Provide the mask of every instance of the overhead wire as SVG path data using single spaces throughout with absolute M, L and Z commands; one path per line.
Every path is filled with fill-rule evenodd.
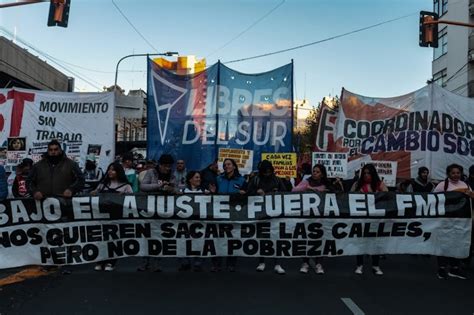
M 350 35 L 370 29 L 374 28 L 406 18 L 415 15 L 419 14 L 418 11 L 417 13 L 413 13 L 405 15 L 399 17 L 384 21 L 364 27 L 340 34 L 326 38 L 308 43 L 292 47 L 271 52 L 244 58 L 233 60 L 222 62 L 225 63 L 233 63 L 255 59 L 269 56 L 279 54 L 286 52 L 295 50 L 300 49 L 325 42 L 331 41 L 332 40 Z
M 111 0 L 112 3 L 115 7 L 128 23 L 143 40 L 156 52 L 158 52 L 158 51 L 145 37 L 134 25 L 128 18 L 114 1 L 115 0 Z
M 224 44 L 218 48 L 216 49 L 205 57 L 206 59 L 210 56 L 223 49 L 233 42 L 239 38 L 244 34 L 254 27 L 270 15 L 286 2 L 286 0 L 283 0 L 280 2 L 274 7 L 269 11 L 259 18 L 246 28 L 235 36 L 229 40 Z

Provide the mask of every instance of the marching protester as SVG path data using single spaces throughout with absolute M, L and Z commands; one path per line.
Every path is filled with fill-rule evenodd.
M 423 166 L 418 169 L 418 175 L 416 179 L 411 180 L 406 190 L 407 193 L 418 192 L 432 192 L 434 188 L 434 184 L 430 181 L 429 180 L 429 170 L 428 168 Z
M 218 165 L 218 159 L 216 159 L 204 169 L 200 171 L 202 182 L 202 187 L 205 189 L 209 190 L 214 189 L 215 191 L 217 184 L 217 178 L 219 174 Z
M 354 183 L 351 189 L 351 192 L 371 193 L 388 191 L 388 189 L 380 178 L 373 164 L 365 164 L 362 169 L 358 181 Z M 372 270 L 374 274 L 378 276 L 382 276 L 383 272 L 380 267 L 379 261 L 381 256 L 377 255 L 372 255 Z M 355 274 L 359 275 L 363 274 L 364 255 L 357 255 L 356 264 Z
M 183 188 L 180 192 L 189 194 L 210 193 L 210 191 L 203 189 L 201 185 L 201 176 L 200 172 L 196 171 L 191 171 L 187 173 L 185 182 L 186 184 L 185 188 Z M 191 269 L 191 262 L 192 264 L 193 271 L 198 272 L 202 271 L 202 258 L 196 257 L 191 259 L 187 257 L 181 259 L 181 265 L 178 271 L 186 271 Z
M 172 156 L 168 154 L 162 154 L 158 161 L 158 166 L 147 171 L 140 185 L 140 190 L 143 192 L 159 192 L 165 194 L 172 194 L 176 193 L 176 184 L 174 175 L 172 173 L 172 167 L 174 163 L 174 160 Z M 162 271 L 158 264 L 159 259 L 147 257 L 143 259 L 142 264 L 136 269 L 139 271 L 145 271 L 149 270 L 157 272 Z
M 151 160 L 147 160 L 144 164 L 143 168 L 141 170 L 138 174 L 138 178 L 139 186 L 141 185 L 145 176 L 148 171 L 155 168 L 156 166 L 156 165 L 155 161 Z
M 264 160 L 259 163 L 258 170 L 258 174 L 251 179 L 248 185 L 248 189 L 247 193 L 250 195 L 263 195 L 271 193 L 279 192 L 283 192 L 287 191 L 287 188 L 282 180 L 278 177 L 275 174 L 274 168 L 271 162 L 267 160 Z M 278 274 L 282 275 L 285 274 L 285 270 L 282 267 L 278 259 L 274 259 L 274 271 Z M 260 257 L 258 265 L 256 269 L 259 272 L 263 272 L 266 266 L 264 257 Z
M 129 194 L 133 193 L 132 188 L 128 181 L 124 170 L 122 166 L 119 162 L 114 162 L 108 166 L 105 177 L 95 190 L 90 193 L 93 195 L 100 193 L 108 193 Z M 97 263 L 94 269 L 97 271 L 105 270 L 106 271 L 113 271 L 116 265 L 117 259 L 112 259 Z
M 135 169 L 134 170 L 133 160 L 134 160 L 132 152 L 128 152 L 122 155 L 122 165 L 125 171 L 128 181 L 131 185 L 134 193 L 136 193 L 139 191 L 139 187 L 137 173 Z
M 60 143 L 56 140 L 53 140 L 48 143 L 47 152 L 43 159 L 34 164 L 27 180 L 27 187 L 34 199 L 39 200 L 47 197 L 58 196 L 69 198 L 78 193 L 83 189 L 84 183 L 84 177 L 77 163 L 66 156 L 61 149 Z
M 186 186 L 186 168 L 184 159 L 180 159 L 176 161 L 176 169 L 174 173 L 176 180 L 177 189 L 180 191 L 184 189 Z
M 467 179 L 466 182 L 472 191 L 474 191 L 474 165 L 471 165 L 469 169 L 469 174 Z
M 13 182 L 12 189 L 12 193 L 15 198 L 24 198 L 31 197 L 28 191 L 27 184 L 27 180 L 28 176 L 33 164 L 32 160 L 28 158 L 24 158 L 21 163 L 17 165 L 16 170 L 16 175 Z
M 87 156 L 85 166 L 83 171 L 84 175 L 85 183 L 83 191 L 86 195 L 87 194 L 95 190 L 104 176 L 103 172 L 101 168 L 97 167 L 95 159 L 95 156 Z
M 303 192 L 307 191 L 312 192 L 332 192 L 333 190 L 331 187 L 330 181 L 327 177 L 327 171 L 324 165 L 316 164 L 312 170 L 311 176 L 304 179 L 291 191 L 296 192 Z M 320 275 L 324 274 L 324 269 L 321 262 L 321 260 L 319 257 L 314 258 L 315 262 L 315 268 L 316 274 Z M 300 268 L 300 272 L 306 274 L 308 273 L 310 266 L 310 261 L 308 257 L 303 259 L 303 262 Z
M 6 199 L 8 195 L 8 188 L 6 172 L 4 167 L 2 166 L 4 165 L 0 165 L 0 201 L 2 201 Z
M 245 194 L 245 181 L 243 176 L 239 172 L 238 167 L 234 159 L 226 158 L 223 162 L 224 173 L 217 177 L 217 193 L 222 194 Z M 228 271 L 233 272 L 235 271 L 237 257 L 227 257 L 226 262 Z M 212 265 L 211 272 L 215 272 L 220 271 L 221 267 L 221 257 L 213 257 L 212 260 Z
M 46 153 L 42 160 L 33 165 L 27 180 L 27 185 L 29 193 L 36 200 L 40 200 L 47 197 L 59 196 L 69 198 L 82 191 L 84 184 L 84 177 L 77 163 L 66 156 L 61 149 L 60 143 L 56 140 L 52 140 L 48 144 Z M 63 269 L 63 274 L 70 274 L 71 270 Z
M 452 164 L 447 167 L 446 172 L 447 178 L 436 186 L 432 192 L 436 193 L 454 191 L 462 192 L 471 197 L 473 197 L 471 191 L 469 187 L 466 183 L 462 181 L 463 170 L 462 166 L 456 164 Z M 461 260 L 455 258 L 449 257 L 445 257 L 437 256 L 438 264 L 438 270 L 437 275 L 439 279 L 447 279 L 447 276 L 462 279 L 467 279 L 467 276 L 461 268 L 460 264 Z

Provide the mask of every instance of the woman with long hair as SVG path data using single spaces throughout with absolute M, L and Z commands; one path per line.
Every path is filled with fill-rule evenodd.
M 224 173 L 217 177 L 217 193 L 222 194 L 245 194 L 245 179 L 239 172 L 237 163 L 232 158 L 226 158 L 223 162 Z M 212 260 L 212 265 L 211 272 L 216 272 L 220 270 L 222 261 L 220 257 L 214 257 Z M 230 272 L 234 272 L 236 264 L 237 258 L 235 257 L 227 257 L 226 262 L 227 268 Z
M 133 189 L 127 179 L 123 166 L 118 162 L 112 162 L 107 168 L 106 174 L 103 179 L 102 182 L 98 185 L 97 189 L 91 192 L 92 195 L 95 195 L 99 193 L 110 193 L 129 194 L 133 193 Z M 94 269 L 97 271 L 114 271 L 117 259 L 113 259 L 111 260 L 107 260 L 97 263 Z
M 363 166 L 359 179 L 352 185 L 351 192 L 368 193 L 373 193 L 377 192 L 388 191 L 388 189 L 380 178 L 374 165 L 372 164 L 367 164 Z M 380 267 L 379 260 L 380 262 L 380 255 L 372 255 L 372 270 L 374 274 L 378 276 L 382 276 L 383 272 Z M 362 275 L 363 273 L 364 255 L 357 255 L 356 260 L 356 265 L 355 274 Z
M 472 193 L 468 185 L 462 180 L 463 174 L 463 167 L 456 164 L 452 164 L 447 167 L 446 172 L 447 178 L 436 186 L 433 191 L 435 193 L 439 193 L 451 191 L 455 191 L 464 193 L 469 196 L 473 198 Z M 466 274 L 461 270 L 460 265 L 460 259 L 437 256 L 438 264 L 438 271 L 437 275 L 439 279 L 446 279 L 448 276 L 461 279 L 467 279 Z M 449 266 L 449 271 L 447 270 Z
M 333 189 L 327 176 L 327 171 L 324 165 L 320 164 L 315 164 L 312 169 L 311 175 L 308 179 L 303 179 L 296 187 L 292 189 L 292 192 L 333 192 Z M 315 268 L 316 274 L 320 275 L 324 275 L 324 269 L 321 262 L 321 258 L 316 257 L 314 258 L 315 264 Z M 310 257 L 305 257 L 302 264 L 300 268 L 300 272 L 306 274 L 308 273 L 310 266 Z

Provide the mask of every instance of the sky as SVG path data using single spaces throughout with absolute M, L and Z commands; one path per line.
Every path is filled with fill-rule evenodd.
M 405 94 L 423 87 L 431 76 L 432 48 L 423 48 L 418 46 L 419 10 L 432 11 L 432 0 L 204 0 L 112 0 L 146 40 L 136 32 L 110 0 L 72 0 L 68 28 L 47 27 L 49 2 L 0 9 L 0 35 L 13 39 L 11 35 L 16 34 L 17 43 L 65 73 L 76 78 L 76 91 L 99 91 L 105 86 L 113 86 L 116 64 L 121 57 L 131 54 L 177 51 L 182 55 L 195 55 L 199 58 L 206 57 L 208 66 L 220 60 L 224 62 L 280 50 L 316 41 L 403 16 L 408 17 L 361 32 L 308 47 L 262 58 L 226 64 L 237 71 L 248 73 L 264 72 L 294 61 L 295 99 L 306 98 L 314 106 L 326 95 L 339 95 L 342 87 L 358 94 L 377 97 L 387 97 Z M 118 85 L 125 89 L 146 89 L 146 57 L 133 57 L 122 62 L 119 69 Z M 1 4 L 15 0 L 0 0 Z M 20 42 L 28 43 L 29 48 Z

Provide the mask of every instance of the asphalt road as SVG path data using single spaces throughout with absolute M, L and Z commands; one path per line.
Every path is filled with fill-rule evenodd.
M 389 256 L 381 263 L 385 274 L 382 278 L 374 276 L 366 265 L 364 276 L 353 275 L 354 257 L 327 259 L 323 261 L 326 271 L 325 276 L 318 276 L 314 272 L 304 275 L 299 273 L 300 260 L 296 259 L 282 261 L 288 273 L 282 276 L 274 273 L 267 262 L 267 272 L 255 273 L 256 259 L 239 259 L 237 271 L 233 273 L 228 272 L 210 273 L 208 261 L 204 272 L 177 272 L 178 262 L 174 259 L 162 260 L 163 273 L 135 272 L 139 259 L 121 260 L 114 272 L 95 272 L 92 265 L 73 266 L 71 275 L 64 275 L 58 272 L 45 276 L 2 287 L 0 291 L 0 314 L 7 314 L 171 314 L 355 314 L 474 314 L 474 280 L 460 280 L 456 279 L 440 280 L 436 277 L 436 266 L 434 258 L 418 256 Z M 1 270 L 0 276 L 5 276 L 19 270 Z M 474 278 L 473 272 L 469 271 L 470 278 Z

